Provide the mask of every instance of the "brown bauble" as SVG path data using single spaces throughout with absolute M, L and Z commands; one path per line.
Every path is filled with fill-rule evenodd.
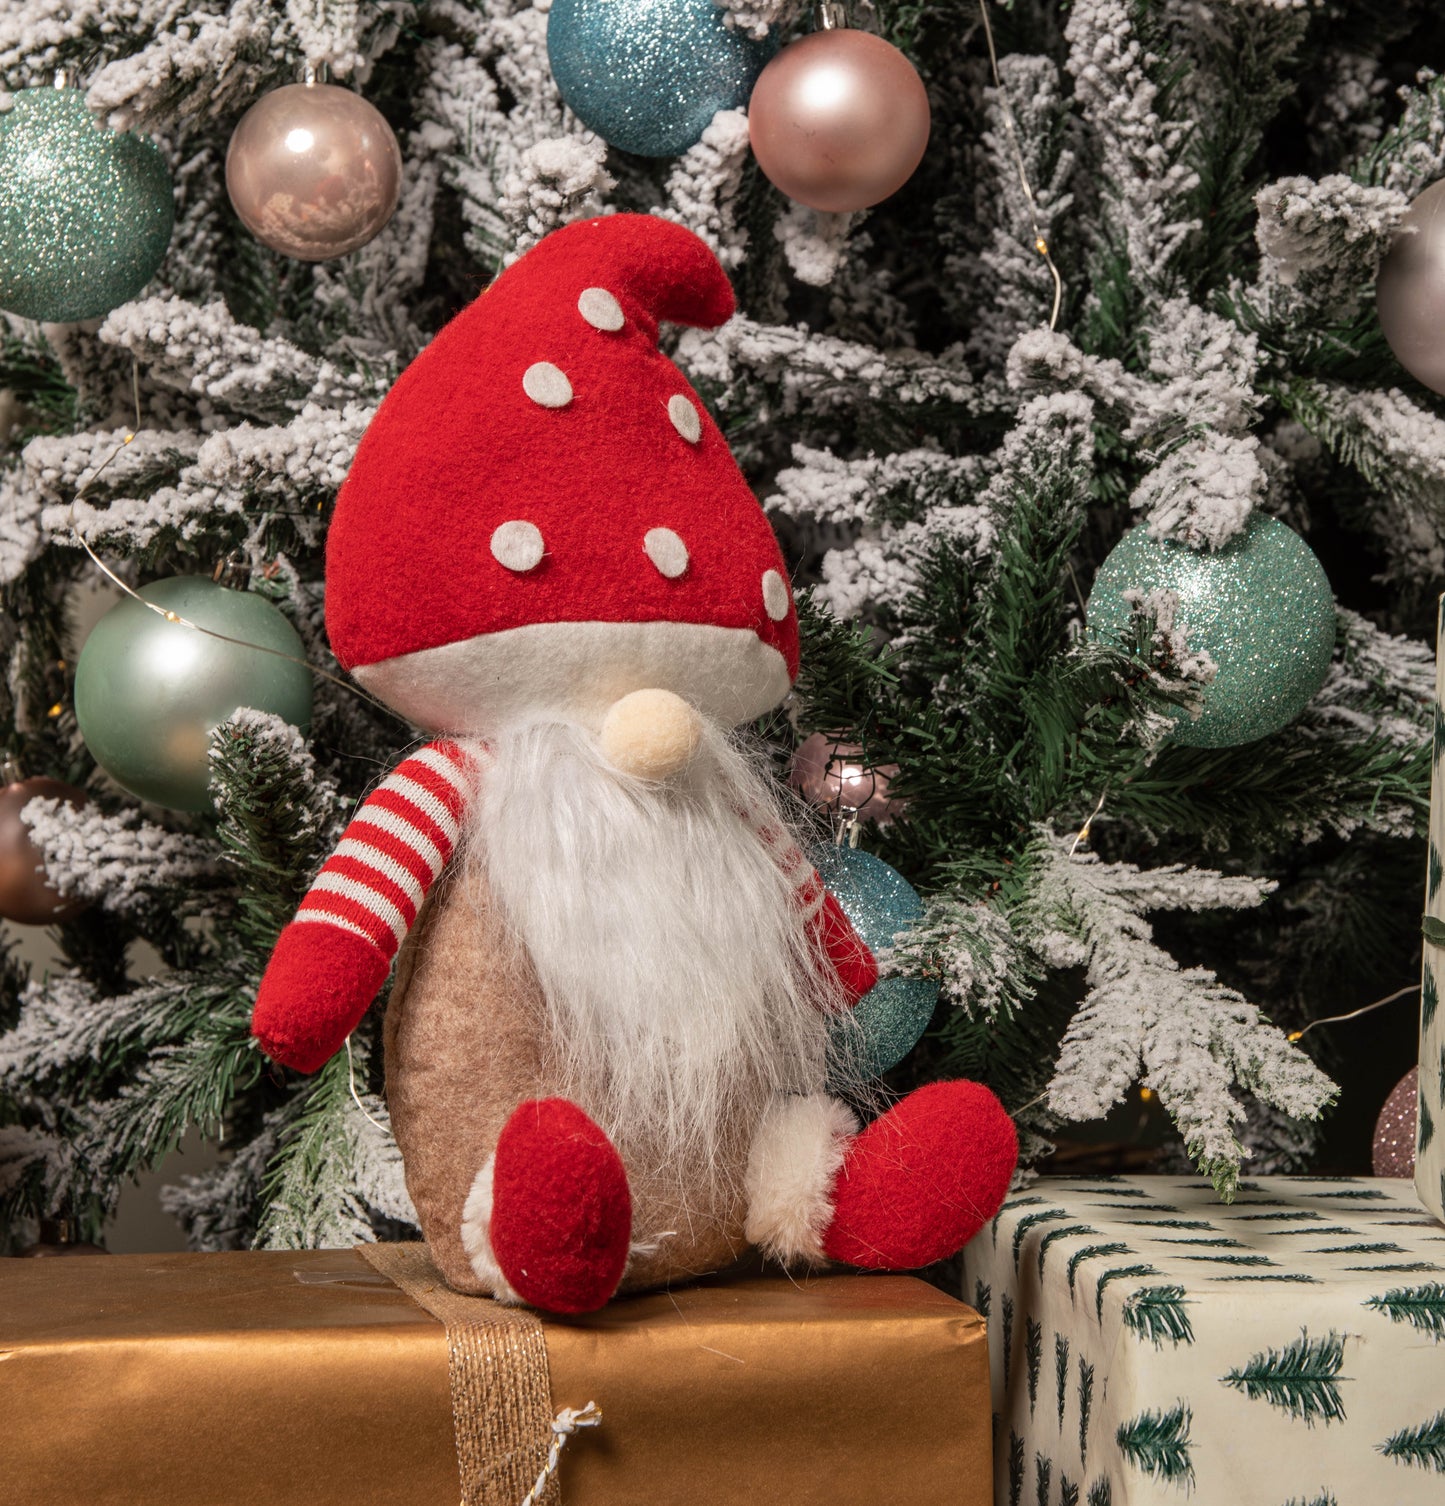
M 108 1254 L 101 1246 L 81 1240 L 76 1222 L 70 1219 L 47 1219 L 40 1219 L 39 1236 L 37 1242 L 18 1251 L 19 1258 L 44 1258 Z
M 0 918 L 28 925 L 46 925 L 70 919 L 88 906 L 89 900 L 65 898 L 51 883 L 45 873 L 43 855 L 20 816 L 28 803 L 35 798 L 61 799 L 78 808 L 87 802 L 86 794 L 75 787 L 53 779 L 36 776 L 0 788 Z
M 354 91 L 333 85 L 315 83 L 284 86 L 263 96 L 239 122 L 229 144 L 225 167 L 226 185 L 233 207 L 250 232 L 270 248 L 299 260 L 315 262 L 345 255 L 372 240 L 392 217 L 400 193 L 402 159 L 394 133 L 376 108 Z
M 748 109 L 751 144 L 760 168 L 774 185 L 797 202 L 825 212 L 849 212 L 874 205 L 903 187 L 921 162 L 929 137 L 930 111 L 926 90 L 915 68 L 897 48 L 874 34 L 847 28 L 816 31 L 786 46 L 764 69 L 753 89 Z

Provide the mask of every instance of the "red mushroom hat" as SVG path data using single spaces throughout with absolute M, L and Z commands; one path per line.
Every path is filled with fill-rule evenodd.
M 621 215 L 572 224 L 544 238 L 447 326 L 402 375 L 370 424 L 339 496 L 327 551 L 327 625 L 334 652 L 361 683 L 422 728 L 482 735 L 514 712 L 545 707 L 595 721 L 622 695 L 645 687 L 672 691 L 716 719 L 738 725 L 780 702 L 798 671 L 798 629 L 784 564 L 769 524 L 713 420 L 679 370 L 657 348 L 659 320 L 715 328 L 734 312 L 733 290 L 711 250 L 690 231 L 654 216 Z

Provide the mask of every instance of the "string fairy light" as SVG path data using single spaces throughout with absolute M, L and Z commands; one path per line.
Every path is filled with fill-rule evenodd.
M 1049 245 L 1040 225 L 1036 200 L 1030 183 L 1007 92 L 1001 80 L 991 23 L 988 0 L 978 0 L 986 40 L 993 83 L 999 95 L 1005 127 L 1028 207 L 1033 235 L 1033 248 L 1045 262 L 1053 278 L 1054 296 L 1048 327 L 1052 331 L 1056 329 L 1061 308 L 1063 285 L 1061 275 L 1052 257 Z
M 1068 857 L 1072 858 L 1081 844 L 1086 843 L 1089 839 L 1093 822 L 1103 810 L 1110 788 L 1106 785 L 1095 806 L 1074 837 L 1068 852 Z
M 396 721 L 405 721 L 388 706 L 350 682 L 305 659 L 272 647 L 218 632 L 148 600 L 131 586 L 100 558 L 76 520 L 75 507 L 91 486 L 135 439 L 142 426 L 138 377 L 138 363 L 133 362 L 132 380 L 136 419 L 134 431 L 127 432 L 92 473 L 79 486 L 71 502 L 68 519 L 72 538 L 107 579 L 127 596 L 166 621 L 223 642 L 274 656 L 298 665 L 361 700 Z M 60 714 L 58 705 L 49 712 L 52 717 Z
M 1420 992 L 1421 985 L 1413 984 L 1399 989 L 1384 997 L 1349 1012 L 1313 1020 L 1300 1029 L 1289 1032 L 1288 1039 L 1292 1042 L 1298 1042 L 1310 1031 L 1320 1026 L 1348 1021 L 1376 1011 L 1407 996 Z

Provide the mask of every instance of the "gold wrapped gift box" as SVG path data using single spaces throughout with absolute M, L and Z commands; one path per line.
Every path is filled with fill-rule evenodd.
M 461 1496 L 444 1327 L 353 1250 L 113 1257 L 70 1261 L 0 1261 L 0 1498 L 9 1506 L 419 1506 L 450 1506 Z M 981 1506 L 992 1498 L 989 1389 L 984 1322 L 970 1309 L 912 1277 L 841 1275 L 791 1281 L 783 1277 L 717 1278 L 689 1288 L 619 1300 L 595 1316 L 543 1322 L 554 1408 L 598 1403 L 604 1421 L 570 1439 L 548 1500 L 582 1506 Z

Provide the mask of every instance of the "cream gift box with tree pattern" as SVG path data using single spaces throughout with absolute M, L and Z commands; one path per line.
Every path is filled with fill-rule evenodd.
M 1404 1181 L 1265 1178 L 1243 1183 L 1235 1202 L 1224 1206 L 1206 1182 L 1184 1176 L 1038 1180 L 1014 1198 L 965 1251 L 966 1295 L 988 1318 L 993 1399 L 996 1506 L 1135 1506 L 1192 1501 L 1217 1506 L 1435 1506 L 1445 1498 L 1445 1231 L 1421 1209 Z

